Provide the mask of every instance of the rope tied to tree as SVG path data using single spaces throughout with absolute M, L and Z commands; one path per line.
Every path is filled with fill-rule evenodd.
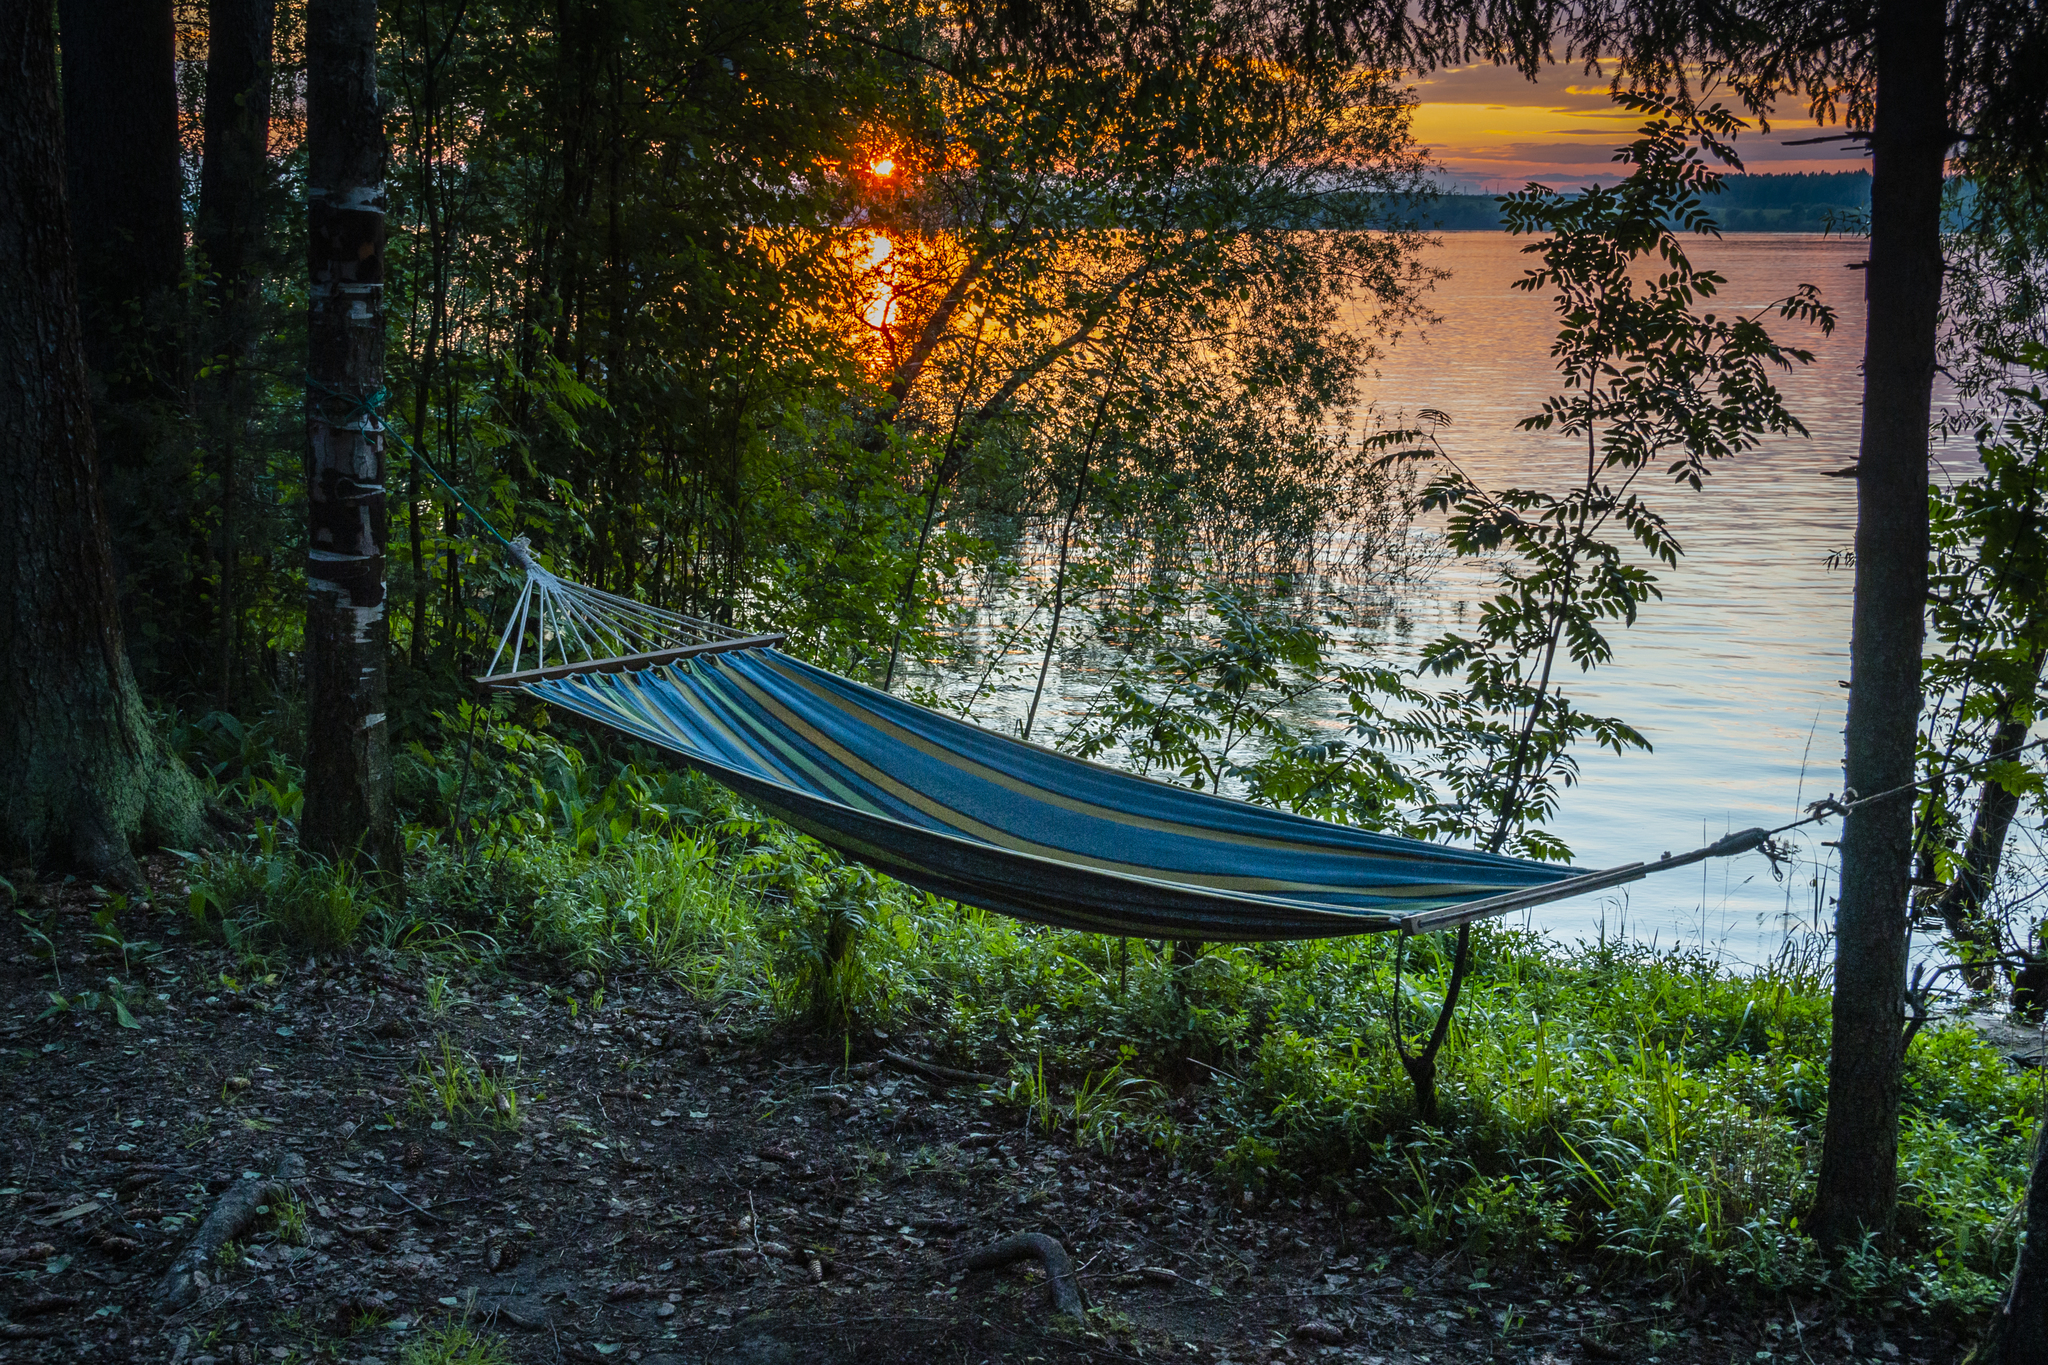
M 504 534 L 465 497 L 459 488 L 444 476 L 394 427 L 384 421 L 381 410 L 390 398 L 388 387 L 381 386 L 366 396 L 352 395 L 335 389 L 308 374 L 302 376 L 307 389 L 348 406 L 348 420 L 371 423 L 366 429 L 394 440 L 413 462 L 443 488 L 478 524 L 504 547 L 521 567 L 531 569 L 534 565 L 528 553 Z
M 365 396 L 339 391 L 308 374 L 303 379 L 308 391 L 347 406 L 345 421 L 394 440 L 418 468 L 440 485 L 500 546 L 525 577 L 525 583 L 487 671 L 493 673 L 509 653 L 511 672 L 519 669 L 530 645 L 539 666 L 583 660 L 596 661 L 686 644 L 741 638 L 744 632 L 564 579 L 538 563 L 525 536 L 508 537 L 415 447 L 383 419 L 381 411 L 391 396 L 384 385 Z

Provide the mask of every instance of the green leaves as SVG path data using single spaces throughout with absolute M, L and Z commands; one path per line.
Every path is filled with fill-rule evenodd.
M 74 1011 L 85 1013 L 104 1011 L 113 1015 L 121 1028 L 139 1029 L 139 1024 L 127 1006 L 126 999 L 133 989 L 116 979 L 109 977 L 106 991 L 86 990 L 69 997 L 54 991 L 46 992 L 50 1003 L 37 1018 L 37 1022 Z
M 1921 667 L 1928 703 L 1921 736 L 1921 762 L 1930 780 L 1920 803 L 1922 874 L 1953 885 L 1939 903 L 1952 935 L 1981 938 L 1972 951 L 1989 950 L 1998 932 L 1979 915 L 1990 894 L 2009 822 L 2019 803 L 1999 796 L 2040 799 L 2044 778 L 2029 757 L 2012 756 L 1974 768 L 1971 761 L 1995 758 L 2021 745 L 2041 712 L 2044 663 L 2048 663 L 2048 431 L 2048 398 L 2037 383 L 2003 387 L 2004 411 L 1977 428 L 1978 474 L 1930 492 L 1929 626 L 1935 647 Z M 2048 351 L 2036 345 L 2013 358 L 2039 374 L 2048 368 Z M 1978 786 L 1976 825 L 1965 838 L 1963 816 L 1971 786 Z M 2034 933 L 2014 935 L 2025 946 Z
M 1188 785 L 1374 829 L 1425 835 L 1436 828 L 1427 811 L 1419 816 L 1409 808 L 1418 789 L 1388 749 L 1395 728 L 1382 708 L 1389 701 L 1413 703 L 1419 699 L 1393 670 L 1341 665 L 1335 656 L 1335 641 L 1325 628 L 1302 620 L 1290 606 L 1220 585 L 1201 595 L 1207 620 L 1185 628 L 1124 668 L 1097 703 L 1064 734 L 1061 747 L 1086 757 L 1112 755 L 1139 772 L 1162 772 Z M 1334 705 L 1350 717 L 1348 737 L 1336 737 L 1313 719 Z
M 1834 317 L 1811 285 L 1749 317 L 1702 312 L 1725 281 L 1691 264 L 1679 235 L 1714 232 L 1702 199 L 1721 185 L 1714 163 L 1739 167 L 1730 142 L 1743 124 L 1718 106 L 1701 110 L 1679 98 L 1626 95 L 1620 102 L 1649 115 L 1638 139 L 1615 155 L 1634 170 L 1620 184 L 1567 196 L 1537 185 L 1501 199 L 1509 232 L 1548 234 L 1523 249 L 1538 260 L 1513 287 L 1552 295 L 1559 324 L 1551 350 L 1565 388 L 1518 424 L 1523 432 L 1568 440 L 1583 447 L 1583 474 L 1556 487 L 1482 488 L 1442 443 L 1449 417 L 1430 411 L 1426 426 L 1375 434 L 1373 444 L 1386 460 L 1428 463 L 1422 507 L 1443 514 L 1446 541 L 1459 556 L 1502 559 L 1498 593 L 1481 607 L 1476 629 L 1444 635 L 1424 648 L 1422 671 L 1459 681 L 1406 712 L 1395 731 L 1431 753 L 1424 774 L 1450 797 L 1432 809 L 1440 831 L 1539 857 L 1563 857 L 1564 847 L 1538 828 L 1577 775 L 1571 747 L 1586 740 L 1619 753 L 1649 744 L 1623 720 L 1582 713 L 1563 692 L 1562 666 L 1588 671 L 1612 659 L 1611 627 L 1632 625 L 1643 605 L 1660 595 L 1654 566 L 1676 567 L 1683 548 L 1639 483 L 1647 470 L 1697 491 L 1716 462 L 1755 449 L 1767 436 L 1805 434 L 1771 380 L 1772 371 L 1811 361 L 1811 353 L 1774 342 L 1762 322 L 1770 315 L 1831 329 Z

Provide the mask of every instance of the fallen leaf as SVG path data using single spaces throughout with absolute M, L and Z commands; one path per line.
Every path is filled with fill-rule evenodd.
M 79 1218 L 99 1210 L 102 1206 L 96 1199 L 73 1207 L 50 1217 L 33 1220 L 38 1226 L 52 1226 Z

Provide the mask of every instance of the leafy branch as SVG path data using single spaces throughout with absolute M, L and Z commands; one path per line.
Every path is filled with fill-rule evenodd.
M 1426 461 L 1432 470 L 1421 504 L 1445 515 L 1445 539 L 1456 555 L 1504 558 L 1499 587 L 1471 632 L 1446 634 L 1424 648 L 1420 672 L 1459 680 L 1403 715 L 1395 731 L 1432 756 L 1423 777 L 1449 791 L 1447 832 L 1536 858 L 1564 859 L 1570 851 L 1541 827 L 1577 775 L 1573 747 L 1587 740 L 1618 753 L 1650 746 L 1626 721 L 1580 711 L 1563 690 L 1563 665 L 1587 672 L 1613 658 L 1609 629 L 1633 625 L 1642 604 L 1661 595 L 1652 565 L 1676 567 L 1683 547 L 1638 485 L 1647 470 L 1698 491 L 1716 462 L 1757 448 L 1767 436 L 1806 434 L 1773 382 L 1773 372 L 1812 361 L 1810 352 L 1773 341 L 1765 325 L 1770 316 L 1832 330 L 1834 316 L 1811 284 L 1753 315 L 1704 313 L 1726 280 L 1690 261 L 1681 235 L 1718 235 L 1703 200 L 1721 187 L 1720 165 L 1741 168 L 1731 143 L 1744 123 L 1717 105 L 1700 110 L 1681 98 L 1628 95 L 1620 102 L 1648 116 L 1637 139 L 1614 157 L 1634 169 L 1620 184 L 1567 196 L 1535 184 L 1501 200 L 1508 232 L 1548 234 L 1522 250 L 1538 260 L 1513 287 L 1551 294 L 1559 322 L 1551 352 L 1565 387 L 1517 428 L 1583 443 L 1584 466 L 1564 488 L 1485 488 L 1449 454 L 1440 437 L 1450 418 L 1430 412 L 1424 425 L 1372 437 L 1389 460 Z M 1396 1044 L 1425 1118 L 1436 1118 L 1435 1065 L 1470 962 L 1470 927 L 1461 927 L 1445 999 L 1421 1049 L 1411 1050 L 1397 1019 Z

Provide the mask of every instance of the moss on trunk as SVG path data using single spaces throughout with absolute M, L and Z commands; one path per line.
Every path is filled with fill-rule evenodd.
M 12 372 L 0 391 L 0 593 L 0 851 L 3 864 L 68 865 L 104 882 L 133 888 L 140 884 L 131 849 L 144 842 L 195 843 L 203 833 L 198 785 L 154 733 L 128 664 L 118 613 L 81 343 L 70 228 L 66 212 L 54 47 L 50 9 L 17 5 L 0 13 L 0 50 L 21 55 L 14 77 L 0 83 L 0 352 L 12 358 Z

